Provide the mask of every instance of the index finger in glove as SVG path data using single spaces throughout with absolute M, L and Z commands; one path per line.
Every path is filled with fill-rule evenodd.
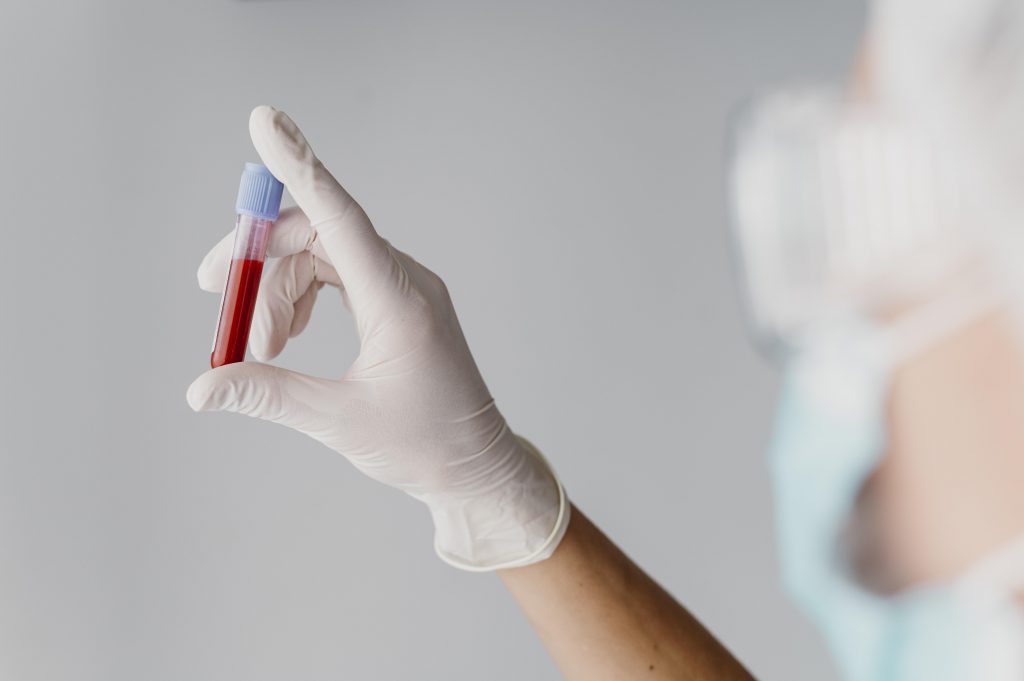
M 299 128 L 287 115 L 268 106 L 258 106 L 250 115 L 250 132 L 254 146 L 266 166 L 287 188 L 298 205 L 309 218 L 327 254 L 343 280 L 354 312 L 373 302 L 374 294 L 386 289 L 398 276 L 398 268 L 385 242 L 376 232 L 365 212 L 316 157 Z

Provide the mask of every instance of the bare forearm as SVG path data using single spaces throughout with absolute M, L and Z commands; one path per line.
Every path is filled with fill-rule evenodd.
M 566 535 L 552 558 L 536 564 L 499 573 L 531 622 L 566 679 L 604 680 L 645 678 L 701 681 L 746 680 L 753 678 L 701 624 L 637 566 L 579 511 L 575 509 Z

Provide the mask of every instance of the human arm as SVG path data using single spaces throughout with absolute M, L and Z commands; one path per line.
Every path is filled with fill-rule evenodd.
M 519 604 L 566 679 L 596 681 L 619 679 L 668 679 L 682 681 L 733 681 L 753 679 L 747 671 L 695 618 L 604 535 L 587 517 L 574 508 L 567 532 L 551 558 L 529 566 L 498 571 L 503 582 Z
M 582 656 L 560 652 L 618 636 L 623 642 L 622 657 L 592 656 L 600 664 L 619 659 L 610 669 L 631 669 L 645 640 L 680 649 L 650 659 L 655 671 L 712 670 L 729 655 L 687 614 L 580 515 L 572 523 L 568 500 L 552 468 L 533 446 L 512 431 L 497 408 L 471 356 L 445 285 L 434 273 L 380 237 L 361 208 L 317 159 L 300 131 L 287 116 L 268 107 L 258 107 L 249 121 L 253 142 L 268 168 L 286 185 L 299 207 L 284 212 L 271 231 L 268 263 L 256 307 L 249 347 L 259 360 L 272 360 L 308 322 L 317 292 L 326 285 L 339 288 L 360 336 L 360 355 L 341 378 L 320 378 L 256 362 L 233 363 L 202 374 L 188 390 L 188 402 L 196 411 L 230 411 L 283 424 L 312 437 L 346 458 L 366 475 L 425 503 L 435 523 L 435 548 L 442 559 L 465 570 L 509 570 L 503 575 L 568 672 L 587 678 L 603 678 Z M 223 286 L 230 257 L 230 234 L 205 257 L 198 274 L 201 287 L 215 292 Z M 576 581 L 582 589 L 577 603 L 552 598 L 550 593 Z M 666 676 L 666 678 L 738 678 L 736 676 Z M 582 622 L 598 612 L 604 622 Z

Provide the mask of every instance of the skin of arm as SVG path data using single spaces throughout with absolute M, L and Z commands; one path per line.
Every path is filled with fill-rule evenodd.
M 629 679 L 669 679 L 683 681 L 748 681 L 753 678 L 731 654 L 695 618 L 613 544 L 587 517 L 574 507 L 566 535 L 551 558 L 529 566 L 499 571 L 500 577 L 527 616 L 566 680 L 606 681 Z
M 528 566 L 498 572 L 567 680 L 606 681 L 621 679 L 726 680 L 749 680 L 754 677 L 694 617 L 612 543 L 587 517 L 574 507 L 566 536 L 550 559 Z M 871 96 L 871 70 L 870 49 L 864 45 L 856 61 L 851 90 L 857 99 Z

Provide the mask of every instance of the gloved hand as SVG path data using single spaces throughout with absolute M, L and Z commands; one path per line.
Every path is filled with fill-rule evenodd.
M 273 228 L 268 253 L 272 257 L 261 285 L 250 341 L 251 352 L 262 361 L 272 359 L 308 322 L 317 291 L 325 284 L 340 286 L 345 304 L 353 314 L 361 343 L 359 356 L 341 379 L 316 378 L 252 361 L 228 365 L 201 374 L 188 389 L 187 400 L 195 411 L 224 410 L 270 420 L 303 432 L 343 455 L 369 477 L 410 494 L 428 505 L 435 524 L 435 547 L 441 559 L 466 570 L 487 570 L 519 566 L 543 560 L 555 550 L 569 521 L 569 505 L 563 489 L 548 464 L 530 444 L 512 433 L 484 384 L 464 338 L 446 287 L 438 276 L 381 238 L 362 209 L 318 160 L 294 122 L 283 113 L 263 105 L 252 112 L 249 132 L 262 161 L 290 192 L 299 208 L 285 211 Z M 230 233 L 206 256 L 197 273 L 201 289 L 222 291 L 231 255 Z

